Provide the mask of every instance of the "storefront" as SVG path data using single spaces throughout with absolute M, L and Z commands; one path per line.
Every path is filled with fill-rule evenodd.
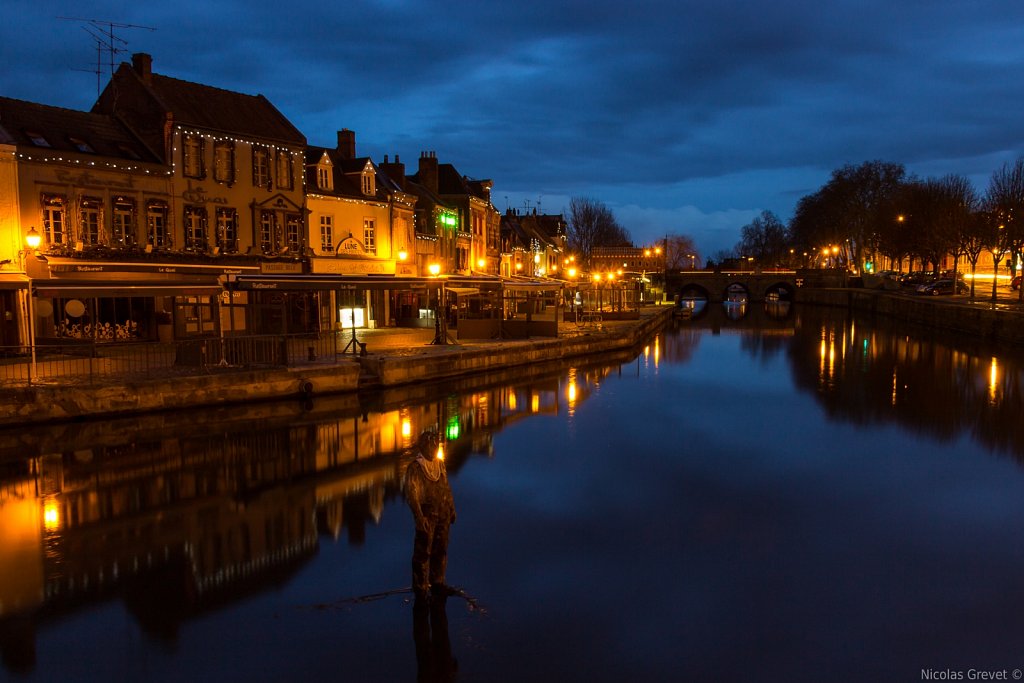
M 222 330 L 221 307 L 224 275 L 257 268 L 249 266 L 215 266 L 179 264 L 90 262 L 50 257 L 36 259 L 29 267 L 37 343 L 56 344 L 77 341 L 108 342 L 165 341 L 218 336 Z

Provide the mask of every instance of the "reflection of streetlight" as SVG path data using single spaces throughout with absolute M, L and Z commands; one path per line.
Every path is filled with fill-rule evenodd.
M 41 244 L 41 235 L 33 225 L 25 236 L 25 243 L 28 249 L 21 252 L 22 258 L 22 268 L 27 280 L 27 300 L 28 334 L 30 350 L 30 382 L 36 377 L 37 371 L 35 332 L 35 317 L 33 300 L 34 296 L 32 289 L 32 279 L 27 267 L 27 255 L 34 254 Z

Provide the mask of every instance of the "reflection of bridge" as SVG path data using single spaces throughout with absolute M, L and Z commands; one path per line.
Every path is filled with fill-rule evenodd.
M 671 272 L 666 274 L 666 292 L 670 298 L 678 294 L 684 297 L 706 298 L 709 303 L 718 303 L 745 294 L 748 301 L 753 302 L 765 301 L 776 295 L 779 299 L 791 301 L 796 288 L 802 284 L 795 270 L 758 271 L 687 271 Z

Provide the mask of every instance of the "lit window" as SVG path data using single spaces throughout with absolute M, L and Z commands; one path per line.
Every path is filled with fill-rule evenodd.
M 317 188 L 329 191 L 333 189 L 332 165 L 325 154 L 321 159 L 317 166 Z
M 375 235 L 375 221 L 371 218 L 364 218 L 364 247 L 367 253 L 372 254 L 376 254 Z
M 375 180 L 373 172 L 369 170 L 364 170 L 361 177 L 362 183 L 362 193 L 367 196 L 371 196 L 375 194 Z
M 322 250 L 325 251 L 334 251 L 333 240 L 333 216 L 320 216 L 320 230 Z

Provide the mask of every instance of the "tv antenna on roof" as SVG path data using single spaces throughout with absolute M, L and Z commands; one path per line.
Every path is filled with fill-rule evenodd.
M 152 31 L 157 31 L 154 27 L 102 20 L 61 16 L 57 19 L 81 22 L 85 25 L 80 27 L 89 34 L 96 43 L 97 61 L 95 70 L 87 70 L 96 74 L 97 82 L 97 95 L 100 95 L 100 83 L 102 72 L 102 57 L 104 52 L 108 53 L 110 75 L 114 72 L 116 54 L 126 52 L 127 41 L 114 34 L 114 29 L 142 29 Z M 75 69 L 81 71 L 87 71 L 84 69 Z

